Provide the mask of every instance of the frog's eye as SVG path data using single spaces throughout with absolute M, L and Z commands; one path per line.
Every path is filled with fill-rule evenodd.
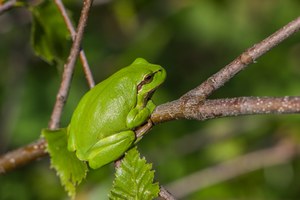
M 141 90 L 142 86 L 149 83 L 153 80 L 154 74 L 149 74 L 147 75 L 146 75 L 141 83 L 139 83 L 138 87 L 137 85 L 138 91 Z
M 153 80 L 154 74 L 149 74 L 145 76 L 143 82 L 143 84 L 147 84 L 151 82 Z

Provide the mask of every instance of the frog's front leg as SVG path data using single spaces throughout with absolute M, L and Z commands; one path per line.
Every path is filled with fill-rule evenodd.
M 135 140 L 135 134 L 133 131 L 129 130 L 130 131 L 125 131 L 117 133 L 101 139 L 86 152 L 88 163 L 89 161 L 89 166 L 94 169 L 95 169 L 99 168 L 111 162 L 116 160 L 121 156 L 131 147 Z
M 144 108 L 135 107 L 135 108 L 131 110 L 127 116 L 127 127 L 131 129 L 134 128 L 135 128 L 145 123 L 148 119 L 154 110 L 156 106 L 151 100 L 149 100 Z

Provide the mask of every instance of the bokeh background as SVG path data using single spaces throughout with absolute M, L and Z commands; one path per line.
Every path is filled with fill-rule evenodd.
M 95 80 L 99 82 L 122 67 L 128 65 L 137 57 L 144 57 L 150 62 L 162 65 L 168 72 L 167 80 L 154 96 L 155 104 L 160 104 L 177 99 L 183 94 L 196 86 L 223 67 L 249 47 L 265 38 L 299 15 L 300 5 L 299 0 L 250 0 L 233 1 L 227 0 L 212 1 L 198 0 L 125 0 L 113 1 L 95 0 L 84 37 L 83 45 L 93 72 Z M 229 160 L 237 158 L 249 153 L 273 147 L 282 141 L 291 141 L 296 144 L 300 141 L 300 115 L 269 116 L 253 116 L 218 119 L 203 122 L 186 120 L 168 122 L 156 126 L 138 145 L 140 152 L 152 163 L 156 173 L 156 179 L 161 184 L 167 186 L 197 172 L 201 172 Z M 47 126 L 60 81 L 61 66 L 50 65 L 35 55 L 30 43 L 31 15 L 27 8 L 19 7 L 0 15 L 0 150 L 1 154 L 34 141 L 40 137 L 40 130 Z M 214 93 L 210 98 L 221 98 L 241 96 L 300 96 L 300 34 L 297 33 L 269 52 L 235 77 L 223 87 Z M 273 166 L 263 167 L 223 181 L 216 179 L 215 183 L 204 187 L 193 181 L 173 193 L 179 194 L 187 188 L 196 186 L 196 191 L 183 195 L 180 199 L 238 199 L 242 200 L 277 199 L 295 200 L 300 198 L 300 166 L 299 157 L 295 156 L 291 159 Z M 53 170 L 49 169 L 49 158 L 45 157 L 11 172 L 0 176 L 0 199 L 6 200 L 53 199 L 67 199 L 66 195 Z M 81 184 L 77 199 L 105 199 L 111 185 L 114 169 L 112 164 L 101 169 L 89 172 L 88 179 Z M 78 64 L 73 79 L 71 91 L 62 118 L 62 126 L 66 126 L 79 99 L 88 89 L 80 64 Z M 82 1 L 64 1 L 74 20 L 78 20 Z

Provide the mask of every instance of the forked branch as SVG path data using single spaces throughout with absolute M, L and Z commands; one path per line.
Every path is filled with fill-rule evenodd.
M 77 29 L 77 33 L 71 48 L 70 54 L 66 63 L 64 66 L 64 70 L 61 83 L 51 117 L 48 127 L 50 129 L 55 129 L 59 128 L 60 119 L 65 102 L 67 98 L 74 69 L 75 64 L 80 50 L 81 42 L 88 17 L 89 10 L 92 4 L 92 0 L 86 0 L 83 2 L 83 6 Z M 0 157 L 0 173 L 4 173 L 17 167 L 28 163 L 38 158 L 42 157 L 46 155 L 45 149 L 46 143 L 44 139 L 39 139 L 39 140 L 24 147 L 11 151 Z
M 87 81 L 90 88 L 93 88 L 95 84 L 92 73 L 89 66 L 84 50 L 81 47 L 79 55 L 86 78 Z M 73 42 L 76 36 L 76 32 L 72 23 L 68 15 L 64 5 L 61 0 L 55 0 L 55 3 L 64 19 L 66 25 L 68 29 L 71 34 L 73 40 Z
M 69 56 L 65 65 L 64 66 L 63 76 L 59 90 L 57 94 L 56 100 L 52 114 L 50 120 L 48 127 L 50 129 L 55 129 L 59 128 L 60 121 L 63 108 L 65 104 L 69 91 L 71 80 L 72 78 L 75 65 L 77 59 L 81 48 L 81 43 L 83 36 L 84 31 L 87 21 L 90 8 L 92 4 L 92 0 L 86 0 L 84 1 L 83 2 L 83 6 L 77 29 L 75 38 L 74 39 Z

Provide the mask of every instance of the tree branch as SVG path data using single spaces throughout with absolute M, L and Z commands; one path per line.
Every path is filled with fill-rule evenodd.
M 45 151 L 45 144 L 46 144 L 44 139 L 41 139 L 37 141 L 28 145 L 12 151 L 8 153 L 7 153 L 0 157 L 0 174 L 5 173 L 8 171 L 12 170 L 44 156 L 48 154 Z
M 300 113 L 300 97 L 290 97 L 242 97 L 222 99 L 208 100 L 210 99 L 204 101 L 200 100 L 192 104 L 186 103 L 184 99 L 177 100 L 158 106 L 153 114 L 152 113 L 151 119 L 153 123 L 160 123 L 166 121 L 177 119 L 193 119 L 203 121 L 209 119 L 224 117 L 239 116 L 243 115 L 266 114 L 283 114 Z
M 219 183 L 256 170 L 280 164 L 285 163 L 290 160 L 295 156 L 299 154 L 299 146 L 290 140 L 284 140 L 275 146 L 270 148 L 261 150 L 247 154 L 231 160 L 227 161 L 215 166 L 196 172 L 185 177 L 181 179 L 166 185 L 166 188 L 174 194 L 178 198 L 182 198 L 194 192 L 199 190 Z

